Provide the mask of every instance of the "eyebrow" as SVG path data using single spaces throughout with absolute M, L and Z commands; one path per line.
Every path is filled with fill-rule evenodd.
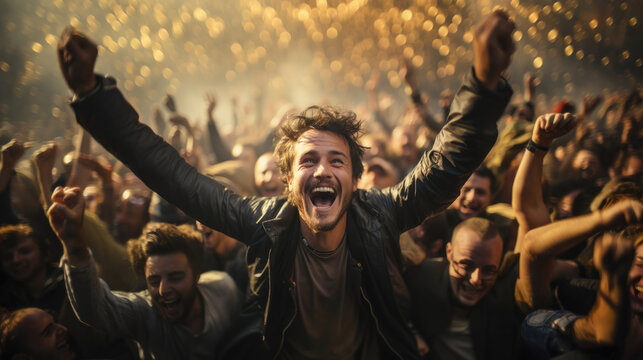
M 337 156 L 341 156 L 345 158 L 348 158 L 348 156 L 344 153 L 342 151 L 336 150 L 330 150 L 329 153 L 330 155 Z M 302 158 L 306 156 L 313 155 L 319 155 L 319 151 L 315 149 L 312 149 L 302 154 L 299 158 Z
M 337 155 L 341 156 L 345 158 L 348 158 L 348 156 L 342 152 L 337 150 L 332 150 L 328 152 L 332 155 Z

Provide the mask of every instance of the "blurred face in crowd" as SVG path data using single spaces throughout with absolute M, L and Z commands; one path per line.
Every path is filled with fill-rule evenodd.
M 294 146 L 293 152 L 292 175 L 288 180 L 288 184 L 292 199 L 299 211 L 300 218 L 307 227 L 315 232 L 330 231 L 341 221 L 345 221 L 345 213 L 351 200 L 352 194 L 357 188 L 357 180 L 352 175 L 352 167 L 349 146 L 344 138 L 332 132 L 315 130 L 308 130 L 301 135 Z
M 146 262 L 145 273 L 147 287 L 154 304 L 161 314 L 169 321 L 175 323 L 180 323 L 185 321 L 196 300 L 197 296 L 196 284 L 199 278 L 194 275 L 186 254 L 182 252 L 175 252 L 167 254 L 149 256 Z
M 476 305 L 491 289 L 495 283 L 502 255 L 502 239 L 498 235 L 494 239 L 482 240 L 479 234 L 465 227 L 460 229 L 454 234 L 451 242 L 447 244 L 446 251 L 449 264 L 450 286 L 455 299 L 461 305 L 468 307 Z
M 202 240 L 205 248 L 220 255 L 225 255 L 224 253 L 231 248 L 235 247 L 237 243 L 235 239 L 228 236 L 222 233 L 212 229 L 208 227 L 197 221 L 196 226 L 197 230 L 201 233 Z
M 13 280 L 17 282 L 26 282 L 38 276 L 46 274 L 46 259 L 40 248 L 32 238 L 28 237 L 18 241 L 16 245 L 12 247 L 8 247 L 2 250 L 2 267 L 4 272 Z
M 417 138 L 416 135 L 410 127 L 406 126 L 397 126 L 393 131 L 391 141 L 392 149 L 395 155 L 402 158 L 411 165 L 417 160 L 418 154 L 418 150 L 416 143 Z
M 522 104 L 517 107 L 517 108 L 513 115 L 514 118 L 519 120 L 531 122 L 533 118 L 533 113 L 529 107 L 523 104 Z
M 100 189 L 94 185 L 89 185 L 83 190 L 83 194 L 85 201 L 85 205 L 87 210 L 97 215 L 98 207 L 102 200 L 102 195 Z
M 197 221 L 196 226 L 197 230 L 201 233 L 203 243 L 206 248 L 211 250 L 215 250 L 219 241 L 217 232 L 210 228 Z
M 28 308 L 23 310 L 17 321 L 16 327 L 14 331 L 20 345 L 21 354 L 26 355 L 26 359 L 43 359 L 66 360 L 75 358 L 75 354 L 71 346 L 67 328 L 55 322 L 52 315 L 40 309 L 34 308 Z
M 576 198 L 581 192 L 581 190 L 575 190 L 567 194 L 562 197 L 556 206 L 557 210 L 556 219 L 565 219 L 574 216 L 573 209 L 573 205 Z
M 481 216 L 491 202 L 491 179 L 473 174 L 471 176 L 461 189 L 461 193 L 454 203 L 455 206 L 461 219 L 467 219 L 473 217 Z
M 630 300 L 632 311 L 635 315 L 643 316 L 643 244 L 635 248 L 635 257 L 629 273 L 630 295 Z
M 366 135 L 361 138 L 361 144 L 367 148 L 364 154 L 364 160 L 369 160 L 375 157 L 380 157 L 382 158 L 386 156 L 386 146 L 384 142 L 372 136 Z
M 596 154 L 590 151 L 586 150 L 580 150 L 576 155 L 572 163 L 572 167 L 576 170 L 580 172 L 581 177 L 587 179 L 594 179 L 600 175 L 601 168 L 600 167 L 600 162 Z
M 374 187 L 380 190 L 397 184 L 397 176 L 395 168 L 385 160 L 380 158 L 373 158 L 365 167 L 365 171 L 359 181 L 358 187 L 364 189 L 369 189 Z
M 116 238 L 122 242 L 138 237 L 149 218 L 149 212 L 147 200 L 137 195 L 132 194 L 128 189 L 122 194 L 121 205 L 115 219 Z
M 258 158 L 254 170 L 254 178 L 256 187 L 258 188 L 261 196 L 278 196 L 282 194 L 285 186 L 281 180 L 279 168 L 272 153 L 265 153 Z

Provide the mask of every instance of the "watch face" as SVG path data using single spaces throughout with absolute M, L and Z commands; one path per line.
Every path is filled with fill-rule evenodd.
M 574 322 L 579 316 L 570 312 L 567 312 L 558 318 L 553 321 L 552 326 L 554 328 L 565 334 L 567 334 L 569 331 Z

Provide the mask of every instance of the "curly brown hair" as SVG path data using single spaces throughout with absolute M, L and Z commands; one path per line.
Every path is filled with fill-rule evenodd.
M 41 253 L 43 256 L 49 252 L 48 242 L 42 237 L 36 234 L 30 226 L 26 224 L 19 224 L 15 225 L 6 225 L 0 226 L 0 253 L 15 246 L 23 239 L 31 238 L 40 249 Z
M 187 232 L 172 224 L 159 223 L 148 231 L 144 231 L 142 235 L 137 239 L 129 241 L 127 245 L 131 264 L 135 272 L 144 279 L 146 262 L 149 257 L 155 255 L 162 255 L 180 252 L 185 254 L 192 269 L 195 278 L 203 271 L 203 264 L 204 250 L 201 242 L 194 232 Z
M 352 166 L 352 175 L 354 179 L 359 179 L 364 171 L 362 157 L 366 148 L 359 144 L 358 140 L 363 133 L 362 124 L 354 112 L 342 110 L 329 106 L 310 106 L 298 114 L 290 114 L 282 123 L 277 134 L 278 141 L 275 148 L 274 155 L 280 169 L 282 181 L 286 184 L 288 178 L 292 176 L 292 165 L 294 158 L 294 146 L 301 135 L 309 130 L 330 131 L 344 138 L 349 146 L 350 157 Z

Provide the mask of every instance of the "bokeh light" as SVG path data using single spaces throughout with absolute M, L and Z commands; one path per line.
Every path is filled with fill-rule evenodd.
M 325 101 L 352 108 L 366 101 L 365 83 L 373 70 L 381 70 L 380 87 L 403 102 L 402 79 L 399 75 L 399 59 L 403 57 L 416 67 L 421 87 L 435 99 L 444 88 L 455 89 L 472 64 L 473 27 L 497 5 L 508 9 L 518 28 L 513 37 L 517 47 L 510 70 L 510 80 L 516 90 L 522 89 L 522 73 L 533 70 L 543 81 L 538 91 L 551 99 L 567 96 L 580 98 L 586 92 L 601 93 L 640 86 L 643 51 L 640 28 L 641 5 L 634 1 L 596 1 L 564 0 L 547 4 L 534 0 L 465 1 L 461 0 L 405 0 L 401 1 L 335 0 L 300 1 L 254 0 L 227 1 L 169 0 L 161 2 L 149 0 L 45 1 L 5 0 L 0 7 L 1 31 L 0 69 L 0 124 L 38 122 L 39 128 L 64 126 L 72 121 L 74 115 L 66 104 L 69 94 L 59 73 L 55 50 L 59 35 L 67 25 L 78 27 L 100 45 L 97 71 L 113 75 L 128 98 L 147 120 L 152 104 L 157 104 L 167 91 L 174 93 L 188 116 L 203 118 L 203 91 L 214 89 L 224 98 L 235 96 L 249 104 L 258 93 L 267 101 L 286 101 L 304 106 Z

